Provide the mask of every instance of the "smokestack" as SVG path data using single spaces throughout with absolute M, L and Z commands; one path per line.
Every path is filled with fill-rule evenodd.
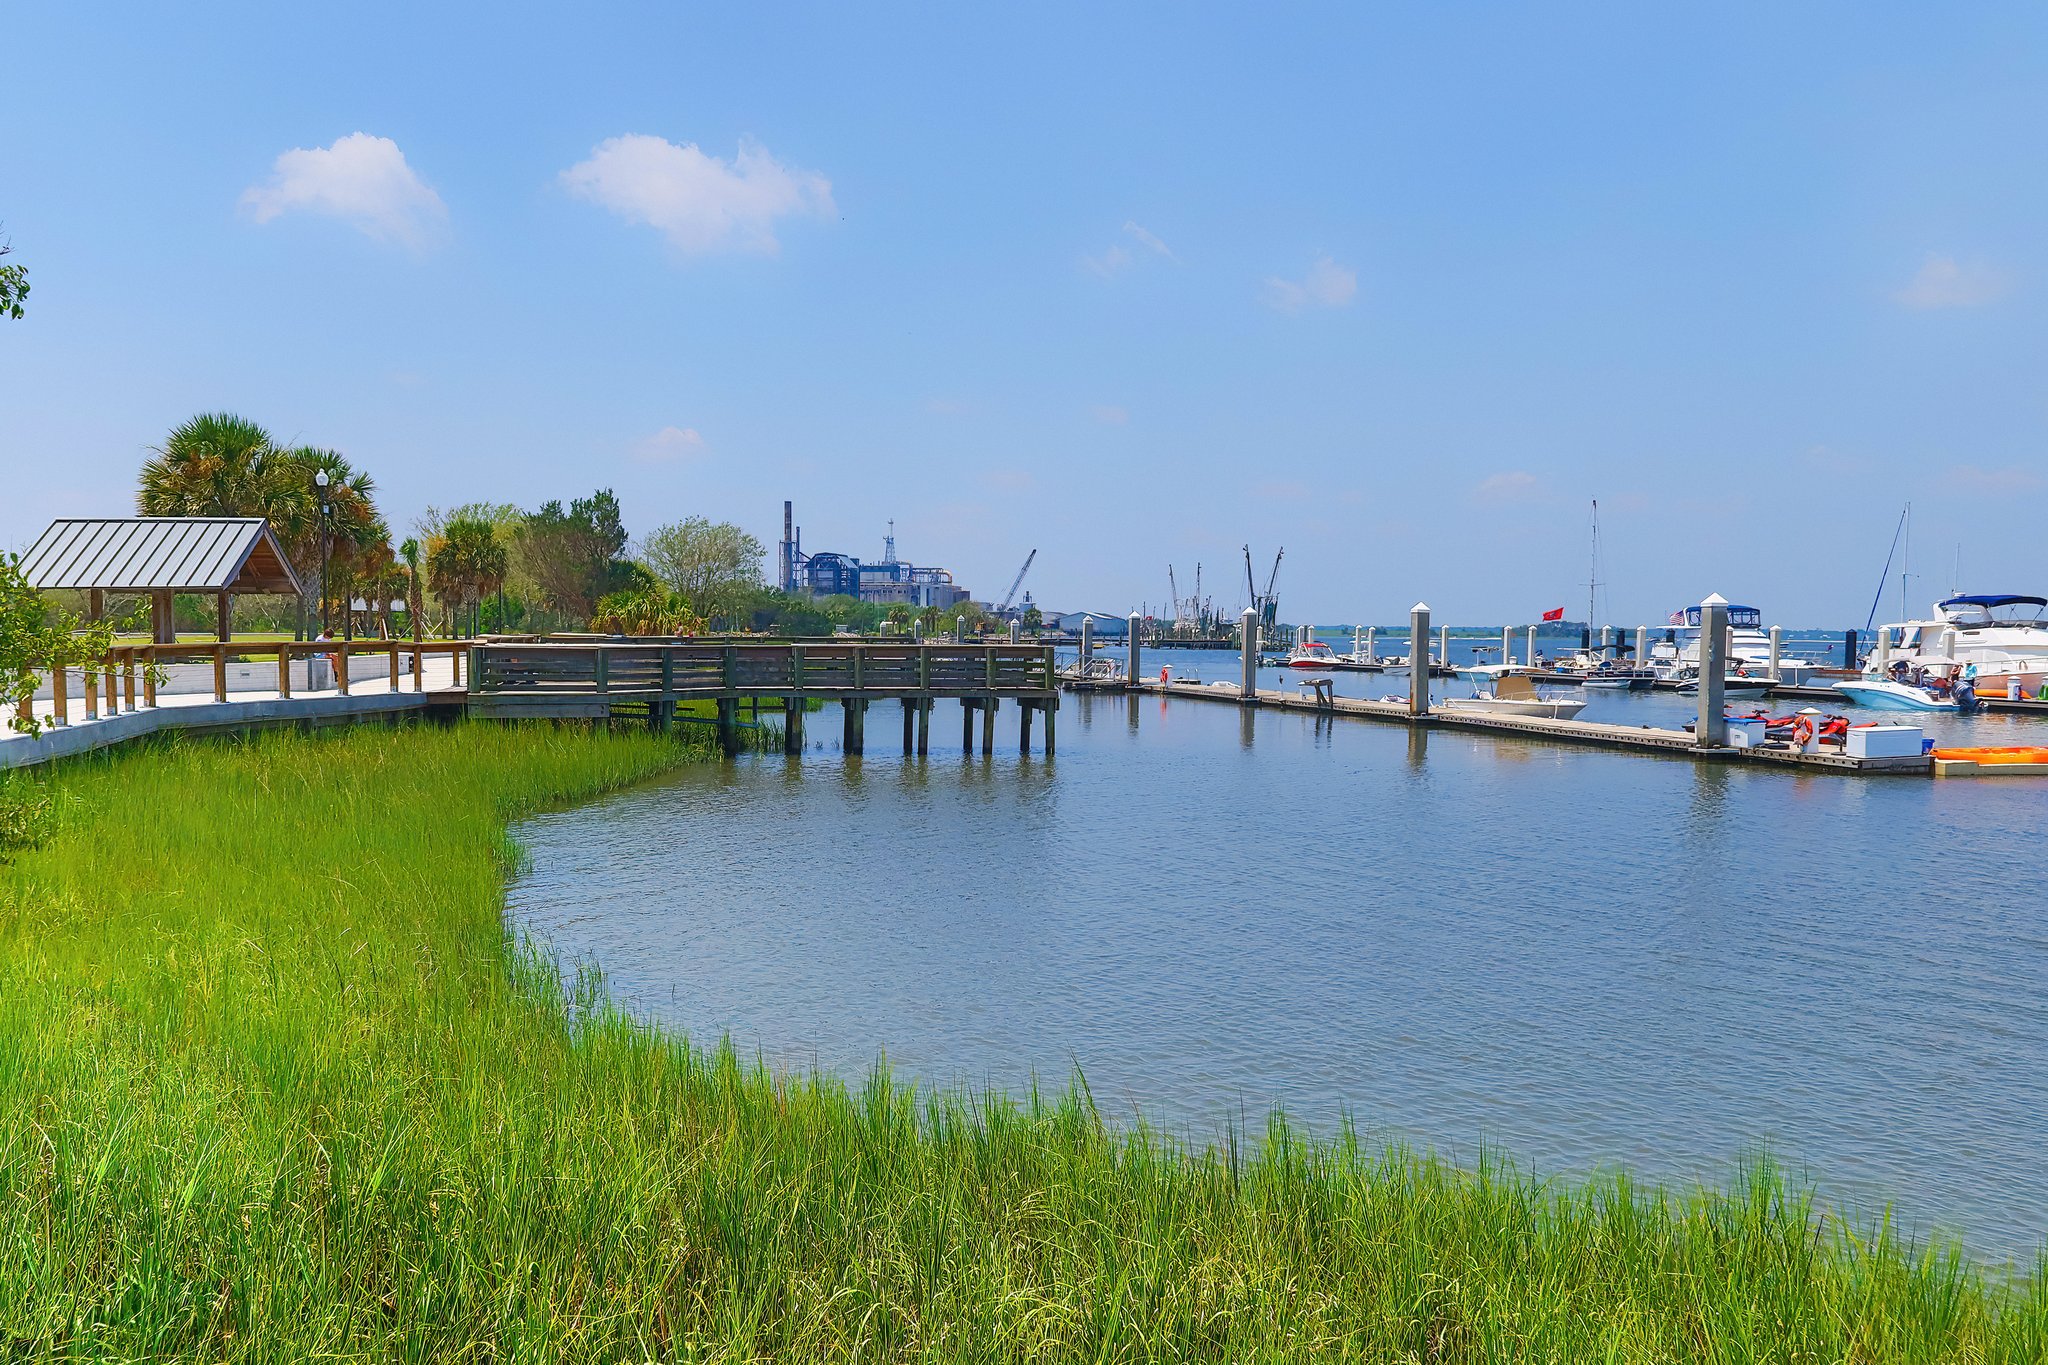
M 780 548 L 782 565 L 780 588 L 785 592 L 793 592 L 795 587 L 795 574 L 797 555 L 793 530 L 793 501 L 784 500 L 784 534 Z

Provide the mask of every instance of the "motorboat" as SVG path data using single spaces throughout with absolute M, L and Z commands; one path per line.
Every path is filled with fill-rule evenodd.
M 1956 663 L 1974 671 L 1974 689 L 1980 695 L 1997 697 L 2039 697 L 2048 685 L 2048 598 L 2018 594 L 1957 594 L 1934 604 L 1931 618 L 1884 625 L 1878 629 L 1872 650 L 1865 663 L 1866 674 L 1885 678 L 1898 663 L 1917 670 Z
M 1457 713 L 1519 716 L 1546 719 L 1570 720 L 1586 708 L 1587 701 L 1583 698 L 1540 689 L 1524 674 L 1510 674 L 1499 677 L 1490 691 L 1477 691 L 1471 698 L 1449 698 L 1440 703 L 1445 709 Z
M 1667 639 L 1653 644 L 1645 664 L 1667 681 L 1698 673 L 1701 607 L 1695 604 L 1669 614 Z M 1771 668 L 1771 642 L 1758 607 L 1728 605 L 1728 666 L 1732 672 L 1769 676 Z M 1787 655 L 1780 649 L 1776 681 L 1793 686 L 1805 686 L 1825 665 L 1816 661 Z
M 1318 640 L 1306 639 L 1295 645 L 1284 660 L 1283 666 L 1295 669 L 1309 669 L 1328 670 L 1333 668 L 1339 659 L 1331 645 Z
M 1625 659 L 1595 651 L 1582 651 L 1561 659 L 1551 665 L 1551 672 L 1573 675 L 1574 684 L 1608 690 L 1651 690 L 1656 680 L 1656 674 L 1647 668 L 1640 668 Z
M 1754 677 L 1744 673 L 1724 675 L 1722 692 L 1724 698 L 1759 698 L 1769 694 L 1773 684 L 1768 676 Z M 1700 689 L 1700 679 L 1696 671 L 1679 682 L 1676 690 L 1681 694 L 1696 695 Z
M 1852 702 L 1870 709 L 1908 711 L 1957 711 L 1961 709 L 1955 695 L 1940 695 L 1927 688 L 1885 678 L 1866 675 L 1857 679 L 1836 681 L 1834 688 Z

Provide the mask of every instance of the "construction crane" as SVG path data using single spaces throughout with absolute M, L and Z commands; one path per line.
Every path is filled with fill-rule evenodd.
M 1248 544 L 1244 549 L 1245 569 L 1249 604 L 1256 613 L 1262 629 L 1270 630 L 1277 627 L 1277 598 L 1276 594 L 1277 576 L 1281 560 L 1284 556 L 1284 546 L 1280 549 L 1275 558 L 1265 591 L 1261 594 L 1256 587 Z
M 1030 552 L 997 609 L 998 614 L 1007 613 L 1036 557 L 1037 549 L 1033 548 Z

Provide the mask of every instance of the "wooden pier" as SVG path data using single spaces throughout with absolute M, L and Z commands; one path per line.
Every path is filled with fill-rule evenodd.
M 1044 717 L 1043 750 L 1052 753 L 1059 688 L 1053 648 L 1048 645 L 891 642 L 557 641 L 485 642 L 472 646 L 468 706 L 472 716 L 503 718 L 642 718 L 658 729 L 673 724 L 682 703 L 713 702 L 722 743 L 736 749 L 740 706 L 745 701 L 780 701 L 786 751 L 800 752 L 807 705 L 814 700 L 841 703 L 844 749 L 851 754 L 864 751 L 866 708 L 875 701 L 897 701 L 902 708 L 903 752 L 927 753 L 931 710 L 942 699 L 961 703 L 964 748 L 971 748 L 978 718 L 983 754 L 993 747 L 996 714 L 1005 700 L 1018 705 L 1020 745 L 1029 750 L 1034 717 Z
M 1664 755 L 1698 761 L 1750 763 L 1806 771 L 1852 774 L 1930 774 L 1933 761 L 1928 757 L 1857 758 L 1838 752 L 1803 753 L 1784 749 L 1701 745 L 1690 731 L 1573 720 L 1554 720 L 1432 708 L 1414 715 L 1408 701 L 1382 702 L 1298 694 L 1259 688 L 1250 703 L 1260 707 L 1440 729 L 1490 732 L 1504 736 Z M 1132 691 L 1244 706 L 1247 702 L 1239 687 L 1212 684 L 1149 681 L 1136 684 Z

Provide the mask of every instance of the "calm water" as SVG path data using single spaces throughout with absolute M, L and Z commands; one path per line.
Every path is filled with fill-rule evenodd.
M 936 712 L 929 760 L 900 759 L 890 711 L 870 711 L 870 755 L 842 758 L 834 713 L 813 716 L 810 752 L 690 768 L 652 786 L 524 825 L 533 870 L 512 892 L 513 919 L 572 963 L 595 962 L 631 1009 L 708 1044 L 721 1035 L 785 1068 L 825 1067 L 858 1081 L 883 1051 L 901 1078 L 977 1086 L 1063 1085 L 1078 1064 L 1104 1110 L 1203 1138 L 1276 1104 L 1323 1132 L 1348 1111 L 1362 1127 L 1468 1157 L 1484 1141 L 1545 1172 L 1582 1172 L 1617 1162 L 1657 1176 L 1717 1180 L 1760 1145 L 1811 1171 L 1827 1195 L 1868 1210 L 1890 1200 L 1910 1227 L 1957 1231 L 1980 1252 L 2029 1258 L 2048 1235 L 2048 954 L 2040 869 L 2041 784 L 1812 777 L 1311 717 L 1189 701 L 1067 697 L 1054 759 L 1017 756 L 1014 712 L 1001 713 L 996 757 L 961 757 L 954 711 Z M 1597 697 L 1600 717 L 1670 725 L 1688 713 L 1675 699 Z M 2029 733 L 2024 720 L 1948 721 L 1984 743 Z M 1225 679 L 1230 659 L 1175 657 L 1176 666 Z M 1371 677 L 1339 682 L 1353 696 L 1387 690 Z

